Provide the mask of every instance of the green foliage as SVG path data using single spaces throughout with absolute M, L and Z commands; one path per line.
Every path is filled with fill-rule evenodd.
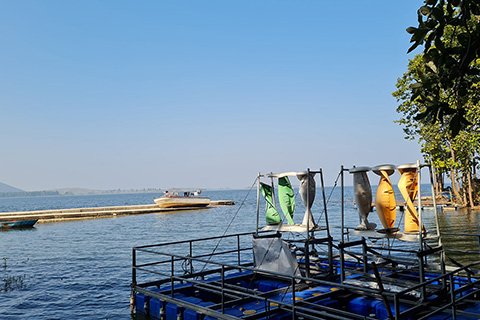
M 424 64 L 424 70 L 411 86 L 412 93 L 411 100 L 419 102 L 425 107 L 414 116 L 419 121 L 425 120 L 433 123 L 438 122 L 447 124 L 450 134 L 454 137 L 473 124 L 467 114 L 469 105 L 478 104 L 480 100 L 478 85 L 480 78 L 480 70 L 478 62 L 480 58 L 480 0 L 426 0 L 424 5 L 418 9 L 418 27 L 410 27 L 406 30 L 411 36 L 412 45 L 407 52 L 412 51 L 420 45 L 424 46 L 423 56 Z
M 446 113 L 442 116 L 448 121 L 435 121 L 429 118 L 430 114 L 426 111 L 431 106 L 415 92 L 419 87 L 419 82 L 425 79 L 426 74 L 432 70 L 422 55 L 417 55 L 408 63 L 408 70 L 402 77 L 397 80 L 396 91 L 392 94 L 400 104 L 395 110 L 403 116 L 395 122 L 402 126 L 407 140 L 417 140 L 421 147 L 421 151 L 426 162 L 430 163 L 436 168 L 440 175 L 449 174 L 453 182 L 462 186 L 457 195 L 459 202 L 466 198 L 470 186 L 468 181 L 472 181 L 475 162 L 480 150 L 480 109 L 479 104 L 473 104 L 474 99 L 467 100 L 464 109 L 464 118 L 470 124 L 453 136 L 446 123 L 456 116 L 452 113 Z M 444 91 L 439 95 L 438 100 L 449 108 L 456 101 Z M 467 199 L 467 203 L 459 203 L 463 205 L 474 205 L 473 200 Z

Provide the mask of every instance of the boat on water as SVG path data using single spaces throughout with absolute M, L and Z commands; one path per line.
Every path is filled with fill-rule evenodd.
M 21 228 L 32 228 L 38 220 L 39 219 L 32 219 L 30 220 L 10 220 L 0 221 L 0 229 L 4 229 Z
M 335 182 L 339 181 L 343 200 L 341 208 L 334 213 L 340 215 L 341 226 L 332 226 L 329 221 L 329 201 L 325 194 L 322 170 L 312 171 L 257 174 L 257 208 L 256 231 L 135 247 L 132 256 L 131 311 L 145 316 L 150 319 L 183 320 L 242 319 L 345 319 L 421 319 L 437 320 L 458 319 L 467 320 L 480 319 L 480 252 L 471 252 L 470 263 L 463 264 L 453 259 L 443 245 L 435 201 L 435 180 L 431 166 L 418 162 L 411 164 L 346 168 L 342 166 Z M 432 193 L 435 227 L 428 229 L 424 226 L 421 185 L 424 170 L 428 172 Z M 355 202 L 358 206 L 360 225 L 346 226 L 352 221 L 345 221 L 344 179 L 353 178 Z M 370 171 L 380 177 L 375 203 L 381 226 L 368 221 L 373 196 L 368 175 Z M 398 186 L 407 204 L 407 210 L 397 212 L 390 176 L 396 172 L 402 175 Z M 297 201 L 290 179 L 296 180 L 301 201 Z M 261 218 L 260 205 L 264 200 L 265 218 Z M 302 212 L 299 216 L 294 213 L 299 206 Z M 316 177 L 320 180 L 317 189 Z
M 198 190 L 194 192 L 188 191 L 165 191 L 163 196 L 154 199 L 154 201 L 159 207 L 164 208 L 194 207 L 207 207 L 210 203 L 210 198 L 198 196 L 201 194 L 201 190 Z

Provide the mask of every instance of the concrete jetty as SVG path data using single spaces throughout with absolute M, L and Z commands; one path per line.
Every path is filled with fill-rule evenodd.
M 236 204 L 232 201 L 228 200 L 220 200 L 216 201 L 211 201 L 210 205 L 206 207 L 191 207 L 169 208 L 160 208 L 155 204 L 139 205 L 102 207 L 80 208 L 67 209 L 45 210 L 32 211 L 12 212 L 0 212 L 0 220 L 23 220 L 38 219 L 38 223 L 42 223 L 66 221 L 100 218 L 105 218 L 119 216 L 144 214 L 157 213 L 170 213 L 188 210 L 205 210 L 210 208 Z

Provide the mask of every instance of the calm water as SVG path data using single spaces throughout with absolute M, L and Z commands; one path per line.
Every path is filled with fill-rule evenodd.
M 17 279 L 11 285 L 14 290 L 6 292 L 0 283 L 0 312 L 2 319 L 130 319 L 129 300 L 131 276 L 131 249 L 135 246 L 223 234 L 230 223 L 229 233 L 254 231 L 256 219 L 256 190 L 251 191 L 247 198 L 248 190 L 229 190 L 225 191 L 205 191 L 204 194 L 214 200 L 234 200 L 237 205 L 210 209 L 163 214 L 155 214 L 55 223 L 38 224 L 32 230 L 15 230 L 0 232 L 0 259 L 0 273 L 3 279 Z M 0 212 L 66 208 L 146 204 L 153 203 L 154 194 L 125 194 L 121 195 L 16 198 L 0 199 Z M 444 233 L 447 225 L 454 231 L 465 233 L 480 233 L 478 213 L 445 213 L 440 218 Z M 330 225 L 341 226 L 341 210 L 340 189 L 327 188 L 326 193 L 329 198 L 328 211 Z M 352 205 L 352 188 L 346 188 L 346 226 L 355 227 L 358 223 L 358 216 Z M 314 213 L 318 221 L 320 216 L 324 217 L 322 200 L 317 196 Z M 424 217 L 427 228 L 433 227 L 433 211 L 425 210 Z M 304 210 L 298 196 L 296 222 L 301 222 Z M 374 211 L 370 217 L 371 222 L 380 223 Z M 462 245 L 468 249 L 476 243 L 470 240 Z M 339 232 L 332 232 L 338 237 Z

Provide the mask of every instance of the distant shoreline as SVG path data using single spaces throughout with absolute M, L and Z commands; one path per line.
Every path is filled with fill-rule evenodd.
M 0 193 L 0 198 L 13 198 L 45 196 L 72 196 L 95 195 L 104 195 L 125 194 L 148 193 L 158 193 L 162 191 L 158 190 L 111 190 L 103 191 L 97 190 L 67 191 L 63 191 L 54 190 L 52 191 L 35 191 L 13 192 L 6 192 Z
M 171 189 L 142 189 L 120 190 L 99 190 L 87 189 L 74 188 L 70 189 L 60 189 L 56 190 L 36 191 L 26 191 L 4 192 L 0 192 L 0 198 L 15 198 L 30 197 L 53 196 L 77 196 L 100 195 L 130 194 L 150 193 L 153 194 L 162 194 L 166 190 L 173 190 Z M 206 192 L 210 191 L 239 190 L 248 190 L 243 188 L 215 188 L 211 189 L 199 188 L 182 188 L 185 189 L 199 189 Z M 182 189 L 180 188 L 174 188 L 177 189 Z

